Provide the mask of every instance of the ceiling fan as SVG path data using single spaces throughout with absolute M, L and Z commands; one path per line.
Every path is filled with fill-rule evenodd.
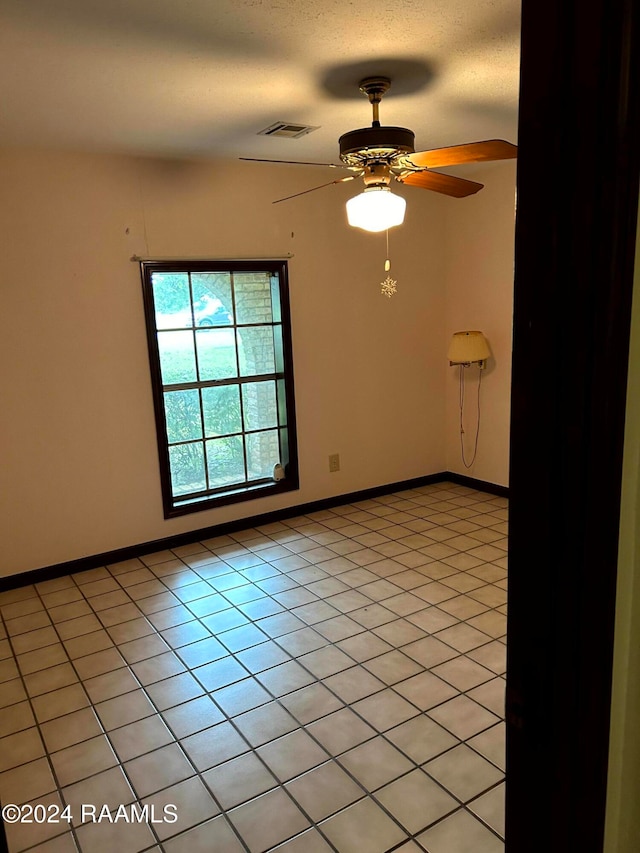
M 390 192 L 391 180 L 458 198 L 469 196 L 479 191 L 484 185 L 473 181 L 431 170 L 437 168 L 470 163 L 511 159 L 517 157 L 517 146 L 503 140 L 488 140 L 416 152 L 414 146 L 415 134 L 407 128 L 380 125 L 379 104 L 391 85 L 390 79 L 385 77 L 367 77 L 359 83 L 360 91 L 367 96 L 372 106 L 373 118 L 371 127 L 355 129 L 344 134 L 339 138 L 341 164 L 275 160 L 261 161 L 305 165 L 320 165 L 349 170 L 352 174 L 275 201 L 279 203 L 321 188 L 362 177 L 365 185 L 364 192 L 347 202 L 348 223 L 371 231 L 380 231 L 401 223 L 404 219 L 405 199 Z M 239 158 L 245 160 L 255 160 L 258 158 Z

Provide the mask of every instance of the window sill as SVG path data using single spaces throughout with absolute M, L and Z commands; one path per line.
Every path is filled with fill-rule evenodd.
M 170 505 L 164 507 L 164 517 L 168 519 L 244 501 L 253 500 L 299 489 L 299 482 L 297 477 L 293 478 L 289 477 L 277 482 L 267 482 L 240 488 L 234 488 L 227 491 L 204 497 L 176 500 Z

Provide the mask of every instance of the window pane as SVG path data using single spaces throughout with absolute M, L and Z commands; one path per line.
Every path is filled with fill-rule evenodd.
M 205 428 L 205 436 L 209 437 L 241 432 L 242 428 L 240 405 L 239 386 L 235 385 L 225 385 L 223 386 L 202 388 L 202 394 Z
M 280 448 L 282 459 L 286 460 L 290 458 L 289 434 L 287 429 L 279 429 L 280 444 Z
M 233 306 L 231 292 L 231 277 L 229 272 L 221 272 L 217 273 L 193 273 L 191 278 L 195 321 L 197 326 L 212 326 L 229 325 L 233 323 Z
M 200 381 L 230 378 L 237 376 L 237 367 L 235 347 L 235 334 L 233 329 L 200 328 L 196 332 Z
M 277 394 L 278 416 L 279 424 L 281 427 L 287 425 L 286 392 L 286 385 L 284 379 L 278 379 L 277 386 Z
M 156 323 L 157 329 L 185 328 L 192 325 L 192 317 L 188 273 L 153 273 L 152 278 Z
M 277 415 L 275 381 L 270 381 L 245 384 L 242 389 L 245 429 L 249 430 L 264 429 L 278 426 Z
M 247 451 L 248 479 L 252 480 L 272 477 L 274 467 L 280 460 L 280 455 L 277 429 L 266 432 L 253 433 L 246 435 Z
M 254 272 L 252 273 L 235 273 L 234 278 L 234 289 L 236 309 L 236 323 L 241 324 L 251 324 L 271 322 L 272 318 L 271 293 L 271 274 L 267 272 Z
M 195 390 L 167 392 L 164 396 L 167 431 L 167 438 L 170 443 L 193 440 L 202 438 L 202 425 L 199 396 L 199 392 Z
M 259 326 L 238 329 L 238 348 L 241 376 L 247 376 L 274 373 L 275 369 L 273 335 L 272 326 Z
M 245 472 L 242 436 L 231 437 L 206 440 L 207 460 L 207 465 L 211 488 L 239 483 L 246 481 Z
M 206 486 L 204 463 L 204 456 L 202 443 L 179 445 L 169 448 L 172 488 L 174 495 L 181 495 L 204 490 Z
M 282 322 L 282 309 L 280 295 L 280 279 L 279 274 L 275 273 L 271 275 L 271 296 L 272 318 L 273 322 L 280 323 Z
M 274 356 L 276 371 L 280 373 L 284 371 L 285 361 L 284 350 L 283 331 L 281 323 L 273 326 L 274 348 Z
M 165 385 L 196 381 L 196 370 L 193 335 L 192 331 L 166 331 L 157 334 L 160 358 L 162 382 Z

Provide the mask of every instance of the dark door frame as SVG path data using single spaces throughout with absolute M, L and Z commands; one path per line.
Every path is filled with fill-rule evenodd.
M 603 846 L 607 776 L 620 492 L 640 154 L 640 89 L 638 5 L 631 0 L 591 0 L 582 4 L 560 0 L 523 0 L 515 281 L 510 494 L 511 498 L 507 696 L 507 787 L 506 844 L 508 853 L 601 852 Z

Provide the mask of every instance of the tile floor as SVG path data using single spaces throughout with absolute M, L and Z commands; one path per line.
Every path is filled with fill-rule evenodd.
M 136 853 L 140 851 L 338 853 L 499 853 L 503 850 L 505 633 L 506 629 L 506 500 L 445 482 L 363 501 L 0 594 L 0 799 L 5 803 L 45 805 L 33 817 L 53 816 L 67 804 L 74 822 L 9 824 L 6 828 L 10 851 Z M 103 804 L 113 820 L 97 820 Z M 82 803 L 95 806 L 96 821 L 84 810 Z

